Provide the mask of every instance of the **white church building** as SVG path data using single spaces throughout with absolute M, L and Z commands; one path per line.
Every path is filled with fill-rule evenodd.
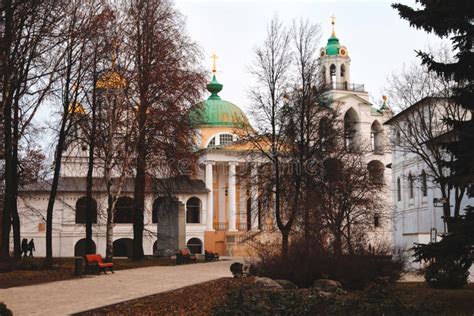
M 239 243 L 259 231 L 265 223 L 258 211 L 257 183 L 238 176 L 241 169 L 246 168 L 254 175 L 258 175 L 258 161 L 252 161 L 242 155 L 237 145 L 239 124 L 235 124 L 235 118 L 248 122 L 246 115 L 238 106 L 221 98 L 219 94 L 224 87 L 216 80 L 215 71 L 212 80 L 207 86 L 210 96 L 202 102 L 203 120 L 197 131 L 198 139 L 199 169 L 193 177 L 179 177 L 155 180 L 158 184 L 166 183 L 168 187 L 174 187 L 172 194 L 186 213 L 185 243 L 194 253 L 202 253 L 206 250 L 232 255 L 239 255 Z M 370 102 L 368 93 L 362 85 L 352 84 L 351 64 L 348 49 L 340 44 L 333 30 L 327 44 L 320 52 L 320 61 L 325 80 L 330 87 L 334 105 L 343 113 L 345 125 L 348 129 L 346 140 L 347 146 L 367 146 L 366 156 L 367 166 L 379 171 L 386 186 L 382 195 L 387 197 L 387 210 L 391 210 L 391 170 L 384 167 L 393 161 L 387 141 L 390 129 L 383 124 L 393 115 L 385 102 L 380 106 L 375 106 Z M 54 211 L 53 238 L 53 255 L 61 257 L 69 257 L 83 254 L 85 243 L 85 223 L 86 161 L 87 151 L 76 150 L 67 152 L 64 158 L 58 193 Z M 45 220 L 50 184 L 45 182 L 26 186 L 20 194 L 19 204 L 22 238 L 34 238 L 38 256 L 45 256 Z M 113 231 L 115 256 L 130 256 L 133 234 L 131 209 L 133 193 L 133 184 L 130 180 L 125 186 L 116 206 Z M 159 189 L 146 191 L 144 251 L 147 256 L 155 253 L 157 234 L 156 211 L 164 194 Z M 105 254 L 106 240 L 106 226 L 105 211 L 107 195 L 98 181 L 93 193 L 97 214 L 93 229 L 93 239 L 98 253 Z M 389 219 L 374 219 L 374 232 L 390 241 L 392 234 L 392 226 Z

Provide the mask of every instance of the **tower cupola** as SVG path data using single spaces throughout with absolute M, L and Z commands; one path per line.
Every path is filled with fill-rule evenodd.
M 335 28 L 335 17 L 331 16 L 332 32 L 331 36 L 328 40 L 327 45 L 320 50 L 320 61 L 322 76 L 325 83 L 332 89 L 337 89 L 346 90 L 350 83 L 350 57 L 349 59 L 347 48 L 341 45 L 339 39 L 336 35 Z

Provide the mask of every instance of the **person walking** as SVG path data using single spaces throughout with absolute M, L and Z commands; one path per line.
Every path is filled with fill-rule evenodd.
M 27 257 L 28 255 L 28 240 L 25 238 L 23 238 L 21 246 L 22 256 L 23 257 Z
M 29 257 L 33 257 L 33 251 L 35 251 L 35 247 L 33 239 L 32 238 L 28 244 L 29 256 Z

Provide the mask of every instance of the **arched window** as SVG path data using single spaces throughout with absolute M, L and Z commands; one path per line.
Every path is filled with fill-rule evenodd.
M 379 122 L 378 121 L 374 121 L 371 126 L 371 148 L 374 153 L 383 153 L 383 130 Z
M 324 161 L 325 176 L 325 180 L 329 182 L 343 181 L 343 167 L 341 161 L 337 159 L 333 158 L 329 158 Z
M 368 163 L 367 168 L 369 173 L 370 179 L 374 184 L 383 184 L 384 182 L 384 167 L 383 163 L 377 160 L 373 160 Z
M 201 204 L 201 200 L 200 199 L 196 197 L 192 197 L 187 201 L 186 206 L 186 222 L 189 223 L 200 223 Z
M 196 254 L 201 254 L 202 252 L 202 241 L 198 238 L 191 238 L 187 243 L 187 247 L 191 253 Z
M 133 199 L 129 197 L 119 197 L 116 202 L 115 206 L 114 217 L 114 223 L 133 223 L 134 215 L 134 206 Z
M 207 146 L 209 148 L 228 144 L 233 142 L 236 138 L 235 136 L 231 134 L 225 133 L 226 134 L 222 134 L 212 137 Z
M 353 108 L 350 108 L 346 113 L 344 117 L 344 128 L 345 146 L 346 150 L 350 152 L 357 150 L 358 127 L 359 119 L 357 114 Z
M 322 66 L 321 71 L 321 77 L 322 77 L 321 79 L 323 84 L 324 84 L 328 83 L 326 81 L 326 67 Z
M 401 201 L 401 182 L 400 178 L 397 178 L 397 201 Z
M 421 176 L 422 183 L 421 186 L 422 196 L 425 197 L 427 196 L 427 178 L 426 173 L 423 169 L 422 171 Z
M 330 81 L 331 88 L 335 89 L 336 87 L 336 66 L 333 64 L 332 64 L 329 71 L 330 73 Z
M 85 195 L 84 197 L 79 198 L 76 203 L 75 214 L 75 223 L 78 224 L 84 224 L 86 223 L 86 219 L 87 205 L 88 199 Z M 91 208 L 92 212 L 91 216 L 92 220 L 92 223 L 97 223 L 97 203 L 92 197 L 91 202 Z
M 233 142 L 233 135 L 231 134 L 221 134 L 220 136 L 219 134 L 220 145 L 223 145 Z
M 345 66 L 343 63 L 340 68 L 340 74 L 341 78 L 344 78 L 345 76 L 346 68 L 345 70 Z
M 207 147 L 209 148 L 217 146 L 216 145 L 216 137 L 213 137 L 210 141 Z
M 333 149 L 335 140 L 331 122 L 329 118 L 328 117 L 324 117 L 320 119 L 319 128 L 319 136 L 321 144 L 321 147 L 322 151 L 327 151 Z
M 410 138 L 414 136 L 414 134 L 413 127 L 411 122 L 408 122 L 407 125 L 408 137 L 410 137 Z
M 397 130 L 396 133 L 395 137 L 395 141 L 396 145 L 401 145 L 401 134 L 400 130 Z
M 412 199 L 414 198 L 414 179 L 412 175 L 411 176 L 411 172 L 408 176 L 409 188 L 409 198 Z

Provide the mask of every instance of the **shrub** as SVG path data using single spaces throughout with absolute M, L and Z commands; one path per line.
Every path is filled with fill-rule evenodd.
M 9 310 L 5 304 L 1 302 L 0 303 L 0 316 L 11 316 L 12 314 L 11 310 Z
M 369 284 L 383 279 L 385 281 L 395 281 L 399 279 L 404 266 L 404 259 L 393 259 L 389 256 L 377 254 L 364 254 L 336 256 L 328 252 L 320 252 L 309 249 L 301 244 L 297 244 L 290 247 L 288 257 L 283 258 L 278 250 L 278 247 L 271 247 L 267 246 L 259 252 L 259 260 L 252 263 L 251 273 L 255 275 L 269 277 L 273 279 L 285 279 L 291 281 L 300 287 L 306 288 L 312 286 L 315 280 L 322 278 L 328 278 L 337 280 L 341 282 L 345 288 L 354 289 L 360 289 L 365 287 Z
M 469 274 L 469 268 L 471 267 L 474 255 L 474 218 L 474 207 L 467 207 L 465 215 L 458 218 L 449 219 L 451 226 L 451 231 L 443 236 L 439 242 L 424 244 L 416 244 L 413 248 L 414 252 L 415 262 L 425 262 L 429 263 L 428 267 L 424 269 L 426 282 L 430 287 L 441 288 L 461 288 L 467 285 Z
M 462 288 L 466 286 L 469 275 L 469 271 L 462 265 L 456 262 L 446 262 L 435 262 L 430 264 L 425 270 L 425 275 L 424 273 L 425 280 L 430 287 L 437 288 Z

